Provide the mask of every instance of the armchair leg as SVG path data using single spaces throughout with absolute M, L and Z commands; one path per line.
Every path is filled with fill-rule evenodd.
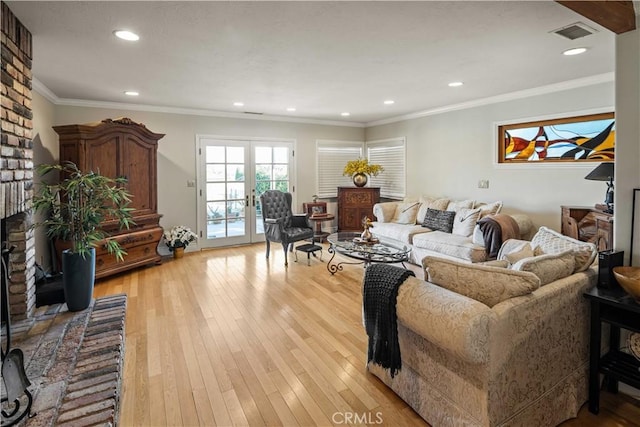
M 270 241 L 268 240 L 266 240 L 266 256 L 267 260 L 269 258 L 270 250 Z
M 288 266 L 288 252 L 289 244 L 285 243 L 282 243 L 284 255 L 285 261 L 285 266 Z

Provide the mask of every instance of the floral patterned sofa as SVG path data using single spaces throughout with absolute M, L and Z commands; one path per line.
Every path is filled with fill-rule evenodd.
M 502 208 L 502 202 L 483 203 L 472 200 L 451 201 L 447 198 L 440 198 L 423 196 L 418 199 L 409 198 L 402 201 L 384 202 L 374 205 L 373 213 L 377 220 L 373 224 L 373 235 L 388 242 L 411 247 L 410 262 L 419 266 L 425 256 L 432 255 L 469 262 L 485 262 L 488 258 L 482 235 L 476 226 L 477 222 L 485 216 L 498 214 Z M 446 211 L 454 216 L 449 230 L 432 229 L 425 226 L 425 218 L 432 211 Z M 511 216 L 519 227 L 519 235 L 515 238 L 529 239 L 534 231 L 530 218 L 523 214 L 512 214 Z
M 412 277 L 400 285 L 397 302 L 398 336 L 402 362 L 402 369 L 392 379 L 387 370 L 371 362 L 366 366 L 433 426 L 554 426 L 574 416 L 587 399 L 589 330 L 589 307 L 582 294 L 596 283 L 597 270 L 592 265 L 597 253 L 594 245 L 574 240 L 542 227 L 530 242 L 511 240 L 502 245 L 499 260 L 483 264 L 473 264 L 426 256 L 423 263 L 428 282 Z

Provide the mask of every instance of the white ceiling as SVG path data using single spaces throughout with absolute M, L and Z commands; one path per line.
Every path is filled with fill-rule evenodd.
M 141 104 L 149 106 L 229 112 L 252 112 L 296 118 L 365 123 L 579 79 L 587 79 L 614 71 L 614 34 L 553 1 L 339 2 L 37 2 L 6 1 L 12 11 L 33 34 L 33 75 L 62 103 L 72 103 L 76 100 Z M 573 42 L 548 32 L 581 20 L 599 32 Z M 113 30 L 128 29 L 140 34 L 141 40 L 133 44 L 113 37 Z M 560 55 L 563 50 L 578 46 L 589 47 L 586 54 L 570 57 Z M 122 94 L 127 89 L 141 92 L 135 100 Z M 458 80 L 466 83 L 460 88 L 448 88 L 447 83 Z M 382 105 L 386 99 L 396 100 L 394 106 Z M 293 114 L 284 110 L 291 105 L 298 109 Z M 238 108 L 231 104 L 241 100 L 246 106 Z M 340 117 L 342 111 L 351 112 L 351 117 Z

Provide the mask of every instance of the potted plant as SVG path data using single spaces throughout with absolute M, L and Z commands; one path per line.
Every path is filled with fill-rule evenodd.
M 95 246 L 102 242 L 108 251 L 121 261 L 127 253 L 116 240 L 106 238 L 108 234 L 99 228 L 101 223 L 106 220 L 116 220 L 120 229 L 128 227 L 133 224 L 131 217 L 132 208 L 128 207 L 131 195 L 124 189 L 125 178 L 112 179 L 93 172 L 81 172 L 73 162 L 64 162 L 58 165 L 39 165 L 36 170 L 40 177 L 52 172 L 61 173 L 60 183 L 41 183 L 39 190 L 34 196 L 33 203 L 34 210 L 42 212 L 46 215 L 45 219 L 35 223 L 33 227 L 45 227 L 48 237 L 68 242 L 71 247 L 62 252 L 62 265 L 65 300 L 70 311 L 80 311 L 88 307 L 91 301 L 95 276 Z
M 358 187 L 362 187 L 366 185 L 368 180 L 368 176 L 376 176 L 385 169 L 379 164 L 370 164 L 367 159 L 358 159 L 356 160 L 348 161 L 343 171 L 343 176 L 351 176 L 355 185 Z
M 174 254 L 174 258 L 180 258 L 183 256 L 185 248 L 193 241 L 197 240 L 197 235 L 193 232 L 188 227 L 180 225 L 172 228 L 168 231 L 164 232 L 163 236 L 166 244 Z

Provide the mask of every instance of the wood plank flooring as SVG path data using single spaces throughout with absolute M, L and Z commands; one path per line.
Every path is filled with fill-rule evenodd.
M 427 426 L 417 414 L 365 368 L 367 342 L 361 319 L 361 296 L 362 266 L 349 265 L 333 276 L 325 269 L 329 254 L 324 247 L 323 262 L 313 258 L 309 267 L 304 253 L 296 264 L 291 253 L 289 267 L 285 270 L 282 251 L 273 250 L 269 261 L 264 257 L 264 243 L 248 246 L 189 253 L 179 260 L 168 260 L 159 266 L 138 269 L 96 282 L 94 297 L 120 293 L 128 295 L 123 393 L 120 420 L 121 426 L 195 426 L 268 425 L 299 426 L 356 425 Z M 595 417 L 583 406 L 578 419 L 568 421 L 567 426 L 639 426 L 640 407 L 622 398 L 604 394 L 600 416 Z M 412 267 L 420 278 L 418 267 Z

